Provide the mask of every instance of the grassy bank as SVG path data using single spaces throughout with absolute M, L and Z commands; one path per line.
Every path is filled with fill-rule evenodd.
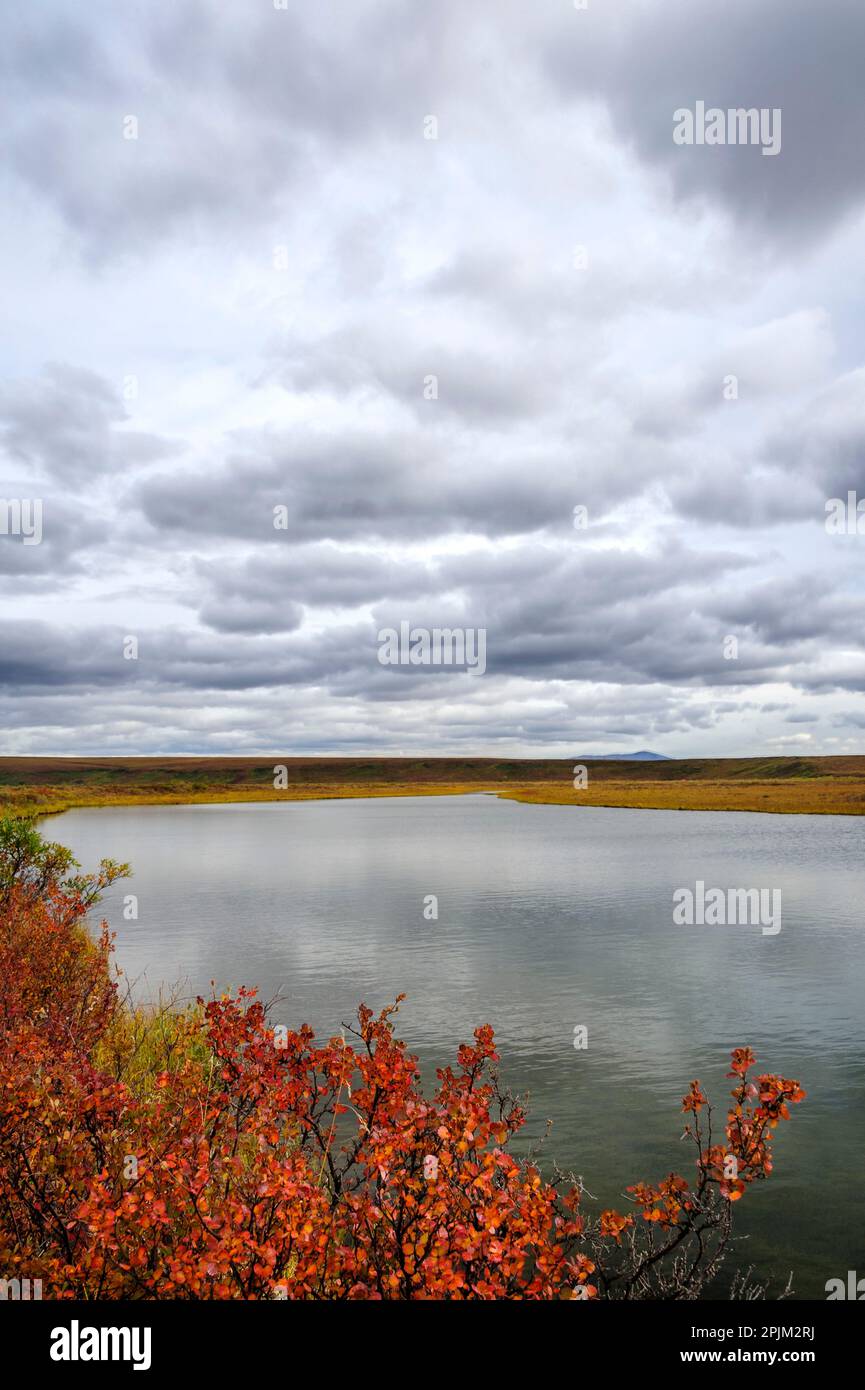
M 588 786 L 574 789 L 573 760 L 520 760 L 436 758 L 281 758 L 276 755 L 257 758 L 0 758 L 0 813 L 28 817 L 58 813 L 74 807 L 149 804 L 176 804 L 458 794 L 490 790 L 507 799 L 539 804 L 807 814 L 865 814 L 865 757 L 709 759 L 674 760 L 654 763 L 618 761 L 588 763 Z M 274 787 L 275 766 L 285 767 L 284 785 Z

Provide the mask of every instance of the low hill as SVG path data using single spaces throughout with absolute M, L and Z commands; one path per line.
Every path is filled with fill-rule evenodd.
M 622 753 L 601 755 L 593 754 L 586 755 L 581 759 L 575 759 L 581 761 L 669 761 L 666 755 L 644 750 L 632 753 Z

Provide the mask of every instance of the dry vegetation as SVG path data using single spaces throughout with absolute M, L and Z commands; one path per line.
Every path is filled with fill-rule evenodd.
M 704 759 L 657 762 L 589 762 L 589 784 L 583 791 L 573 789 L 573 760 L 520 760 L 432 758 L 282 758 L 275 756 L 256 758 L 0 758 L 0 813 L 29 817 L 89 806 L 447 794 L 492 791 L 504 798 L 534 803 L 693 810 L 738 810 L 808 814 L 865 814 L 865 757 Z M 279 791 L 273 787 L 275 765 L 287 767 L 287 786 Z

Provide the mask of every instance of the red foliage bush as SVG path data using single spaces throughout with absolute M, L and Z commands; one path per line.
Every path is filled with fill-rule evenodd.
M 393 1032 L 394 1006 L 377 1016 L 361 1005 L 356 1029 L 318 1046 L 310 1029 L 275 1031 L 261 1002 L 245 991 L 207 1003 L 197 1017 L 176 1021 L 166 1064 L 145 1078 L 112 1059 L 126 1023 L 110 974 L 110 942 L 105 928 L 96 943 L 84 933 L 79 919 L 112 873 L 110 865 L 97 884 L 54 880 L 35 893 L 12 881 L 0 901 L 0 1268 L 6 1277 L 41 1278 L 48 1298 L 264 1298 L 321 1299 L 693 1297 L 716 1272 L 726 1251 L 732 1202 L 771 1170 L 771 1132 L 804 1095 L 797 1082 L 770 1075 L 747 1080 L 754 1058 L 747 1048 L 732 1053 L 733 1094 L 722 1143 L 712 1141 L 709 1103 L 696 1081 L 683 1102 L 698 1157 L 692 1182 L 674 1173 L 658 1184 L 632 1187 L 632 1212 L 583 1216 L 579 1184 L 545 1180 L 536 1166 L 513 1157 L 507 1146 L 524 1121 L 523 1109 L 499 1089 L 492 1028 L 484 1026 L 458 1051 L 456 1067 L 439 1071 L 437 1092 L 425 1099 L 415 1059 Z

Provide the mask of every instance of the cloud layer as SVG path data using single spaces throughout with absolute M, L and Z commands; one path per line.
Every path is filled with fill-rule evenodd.
M 705 0 L 589 0 L 589 5 L 338 0 L 312 7 L 207 2 L 127 8 L 54 0 L 4 19 L 4 258 L 10 334 L 0 362 L 0 698 L 4 752 L 446 752 L 562 755 L 653 747 L 672 755 L 860 751 L 865 675 L 864 535 L 827 532 L 826 500 L 865 492 L 865 371 L 858 266 L 865 210 L 860 65 L 865 17 L 856 0 L 707 4 Z M 400 624 L 487 630 L 485 674 L 380 664 L 377 633 Z M 672 137 L 675 110 L 696 105 L 782 109 L 783 148 L 770 159 L 754 146 L 677 146 Z M 14 507 L 26 498 L 42 504 L 41 543 L 25 543 Z

